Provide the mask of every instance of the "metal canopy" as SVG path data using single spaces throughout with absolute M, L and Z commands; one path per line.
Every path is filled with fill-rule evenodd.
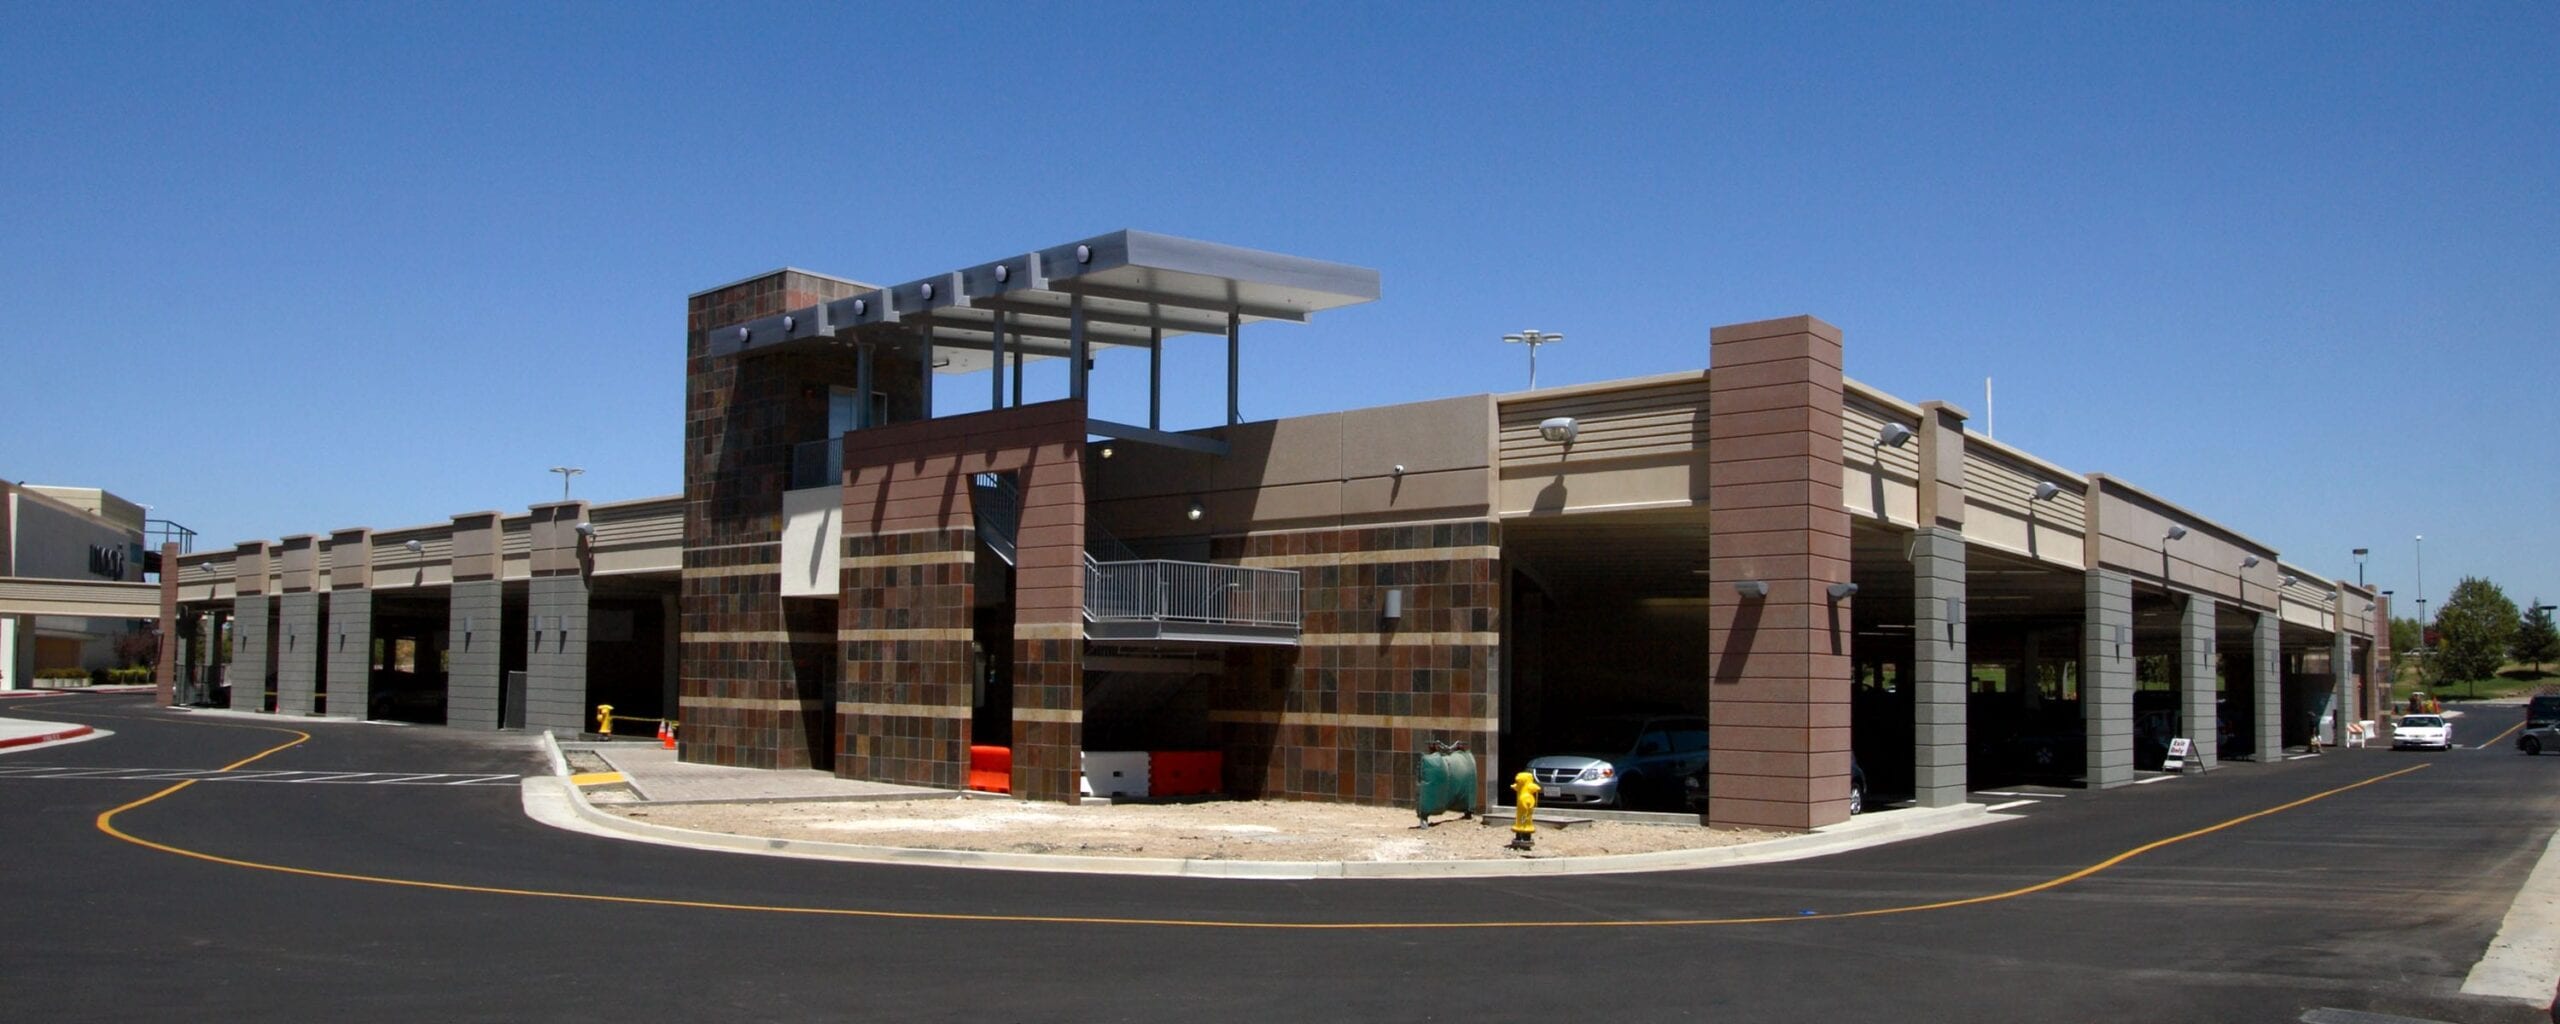
M 1077 331 L 1079 305 L 1086 348 L 1155 348 L 1161 339 L 1193 334 L 1227 335 L 1241 324 L 1272 320 L 1303 322 L 1313 313 L 1376 300 L 1380 293 L 1376 270 L 1139 231 L 1124 230 L 871 291 L 714 331 L 710 340 L 711 355 L 751 354 L 824 344 L 893 324 L 930 336 L 935 371 L 960 374 L 994 367 L 999 327 L 1005 352 L 1034 360 L 1069 356 Z

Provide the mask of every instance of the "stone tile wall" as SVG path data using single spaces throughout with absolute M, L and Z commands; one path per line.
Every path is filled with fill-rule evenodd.
M 1220 539 L 1213 550 L 1219 560 L 1300 571 L 1304 627 L 1297 649 L 1241 647 L 1230 653 L 1228 674 L 1211 697 L 1212 732 L 1224 753 L 1229 791 L 1238 796 L 1403 805 L 1412 802 L 1416 759 L 1434 739 L 1465 740 L 1476 755 L 1488 799 L 1497 791 L 1490 776 L 1497 764 L 1500 579 L 1499 524 L 1481 520 L 1419 525 L 1378 526 L 1262 534 Z M 1389 590 L 1403 590 L 1403 613 L 1397 621 L 1382 618 Z

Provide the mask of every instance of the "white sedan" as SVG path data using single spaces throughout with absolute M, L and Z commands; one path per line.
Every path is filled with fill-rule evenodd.
M 2411 714 L 2400 719 L 2393 733 L 2392 744 L 2394 749 L 2423 748 L 2450 750 L 2453 742 L 2451 725 L 2443 716 L 2434 714 Z

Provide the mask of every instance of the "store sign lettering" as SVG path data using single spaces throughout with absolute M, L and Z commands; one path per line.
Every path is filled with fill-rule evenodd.
M 106 578 L 120 580 L 124 578 L 127 564 L 126 551 L 121 547 L 90 545 L 88 549 L 88 569 L 92 573 Z

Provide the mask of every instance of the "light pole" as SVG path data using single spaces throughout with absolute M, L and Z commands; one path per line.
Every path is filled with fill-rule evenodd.
M 2423 583 L 2423 535 L 2417 535 L 2415 539 L 2416 543 L 2416 576 L 2417 592 L 2416 603 L 2418 607 L 2420 624 L 2422 628 L 2421 651 L 2426 648 L 2423 630 L 2430 622 L 2426 617 L 2426 593 Z
M 2365 562 L 2370 549 L 2364 548 L 2356 548 L 2352 550 L 2358 570 L 2358 584 L 2360 588 L 2365 587 Z
M 571 478 L 585 472 L 583 468 L 567 466 L 553 466 L 549 471 L 562 474 L 563 484 L 562 502 L 569 500 Z
M 1562 341 L 1565 337 L 1560 334 L 1550 334 L 1533 329 L 1514 334 L 1505 335 L 1503 340 L 1508 343 L 1526 344 L 1530 355 L 1530 365 L 1529 388 L 1533 391 L 1536 387 L 1536 360 L 1537 350 L 1540 345 Z

